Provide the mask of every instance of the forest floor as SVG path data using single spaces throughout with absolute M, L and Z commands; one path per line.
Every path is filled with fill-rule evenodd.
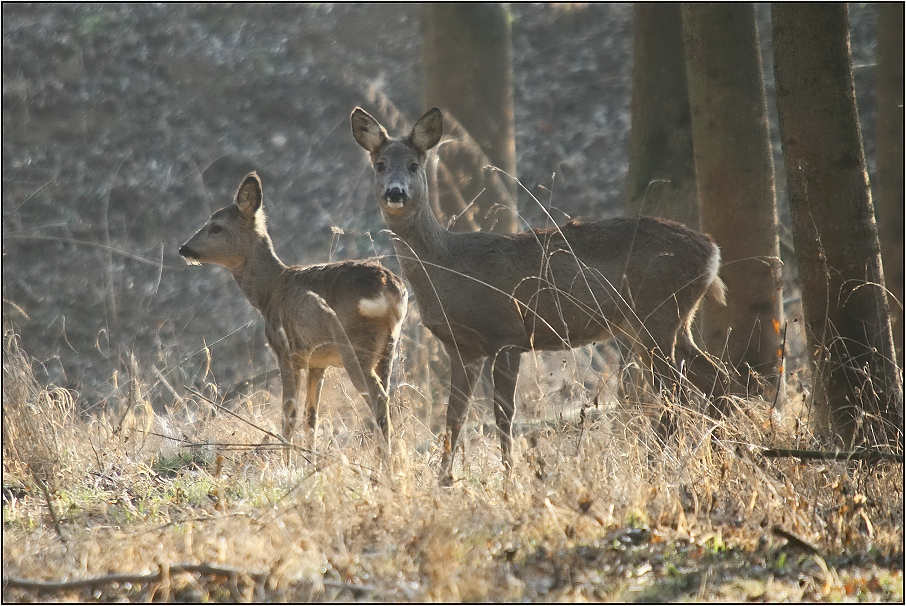
M 3 601 L 335 601 L 903 601 L 903 476 L 901 463 L 780 459 L 764 457 L 765 444 L 814 448 L 817 443 L 799 424 L 783 422 L 762 399 L 740 400 L 728 421 L 715 421 L 688 409 L 681 414 L 679 438 L 665 448 L 658 445 L 649 426 L 650 407 L 613 401 L 613 376 L 601 385 L 589 359 L 565 355 L 561 366 L 530 368 L 520 377 L 516 461 L 510 478 L 503 476 L 492 425 L 471 422 L 456 458 L 454 486 L 442 489 L 436 479 L 441 445 L 424 402 L 425 387 L 414 381 L 400 386 L 393 397 L 393 454 L 390 468 L 381 461 L 363 405 L 339 371 L 328 376 L 315 443 L 288 453 L 274 436 L 276 404 L 270 391 L 254 391 L 223 407 L 223 399 L 198 397 L 192 415 L 156 415 L 138 387 L 132 407 L 117 417 L 80 418 L 70 392 L 39 387 L 15 336 L 7 333 L 4 343 Z

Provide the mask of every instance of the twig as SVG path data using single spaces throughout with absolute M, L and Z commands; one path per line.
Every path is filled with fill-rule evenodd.
M 257 425 L 246 419 L 240 415 L 217 403 L 190 387 L 184 385 L 184 388 L 194 395 L 204 400 L 210 404 L 234 417 L 267 435 L 276 439 L 283 445 L 289 447 L 294 446 L 284 438 Z
M 120 255 L 156 267 L 163 267 L 173 270 L 178 268 L 168 265 L 163 265 L 158 261 L 150 260 L 116 248 L 108 245 L 87 241 L 54 236 L 36 235 L 20 235 L 14 234 L 2 236 L 6 240 L 39 240 L 52 241 L 85 246 L 96 248 Z
M 219 442 L 194 442 L 185 438 L 166 435 L 156 432 L 148 431 L 144 434 L 175 441 L 180 443 L 183 447 L 190 448 L 215 448 L 223 450 L 264 450 L 268 449 L 281 450 L 287 447 L 282 444 L 274 444 L 266 441 L 257 443 L 241 443 Z
M 251 572 L 229 567 L 215 566 L 206 563 L 194 564 L 169 565 L 162 563 L 157 573 L 141 574 L 112 574 L 94 578 L 65 581 L 44 581 L 6 577 L 2 579 L 3 590 L 12 589 L 20 589 L 46 593 L 88 589 L 110 584 L 142 584 L 168 581 L 173 574 L 184 573 L 195 573 L 206 576 L 223 577 L 236 582 L 242 574 L 257 584 L 265 583 L 268 573 Z M 324 579 L 320 582 L 326 587 L 373 595 L 378 594 L 379 590 L 371 585 L 361 585 Z
M 181 405 L 185 405 L 185 400 L 175 390 L 169 382 L 161 371 L 152 363 L 151 367 L 161 383 L 167 388 L 176 399 L 177 402 Z
M 804 540 L 776 525 L 772 526 L 772 533 L 777 536 L 786 539 L 790 545 L 811 554 L 819 554 L 819 549 Z
M 375 586 L 369 585 L 358 585 L 351 583 L 329 580 L 324 580 L 320 581 L 324 586 L 343 590 L 347 590 L 354 593 L 362 593 L 374 595 L 378 595 L 378 590 Z
M 782 458 L 793 457 L 805 460 L 836 460 L 840 461 L 853 460 L 859 460 L 871 462 L 888 461 L 904 464 L 904 454 L 890 453 L 870 450 L 844 451 L 819 451 L 776 448 L 774 449 L 766 449 L 761 452 L 762 456 L 769 458 Z
M 63 533 L 62 530 L 59 519 L 53 506 L 52 500 L 46 482 L 39 478 L 37 474 L 32 469 L 31 471 L 33 477 L 37 483 L 45 497 L 47 506 L 56 532 L 61 541 L 64 545 L 68 543 L 67 539 Z
M 228 402 L 237 396 L 239 392 L 245 389 L 255 387 L 275 377 L 280 376 L 280 372 L 279 369 L 273 369 L 263 373 L 259 374 L 255 376 L 237 383 L 223 396 L 223 401 Z
M 2 219 L 2 225 L 5 226 L 7 220 L 11 217 L 25 204 L 46 187 L 56 180 L 52 178 L 46 182 L 33 192 L 25 198 L 26 199 Z
M 156 573 L 144 574 L 113 574 L 87 579 L 81 579 L 69 581 L 43 581 L 5 577 L 2 580 L 3 589 L 24 589 L 36 591 L 41 593 L 91 588 L 114 583 L 125 584 L 123 583 L 142 584 L 161 580 L 164 570 Z M 196 573 L 208 576 L 216 576 L 229 578 L 244 574 L 255 582 L 260 583 L 266 579 L 267 573 L 250 572 L 228 567 L 221 567 L 203 564 L 187 564 L 169 565 L 168 570 L 169 575 L 176 573 Z
M 199 392 L 187 386 L 184 386 L 189 392 L 206 401 L 210 404 L 269 436 L 274 438 L 278 441 L 280 446 L 301 453 L 301 455 L 309 464 L 313 464 L 311 460 L 306 456 L 306 452 L 311 453 L 311 450 L 292 443 L 284 438 L 284 437 L 269 431 L 253 423 L 247 419 L 210 399 Z
M 779 370 L 774 399 L 772 403 L 771 410 L 773 411 L 777 409 L 778 401 L 783 383 L 783 377 L 785 370 L 785 363 L 786 343 L 788 322 L 784 321 L 781 347 L 780 351 Z M 771 421 L 773 424 L 773 416 Z

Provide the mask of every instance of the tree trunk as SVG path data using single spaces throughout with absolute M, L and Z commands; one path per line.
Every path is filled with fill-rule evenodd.
M 747 380 L 749 368 L 769 378 L 774 386 L 782 385 L 781 352 L 781 328 L 783 320 L 778 224 L 766 99 L 753 4 L 711 3 L 707 4 L 682 4 L 682 15 L 694 151 L 702 231 L 711 235 L 722 250 L 721 276 L 727 286 L 727 306 L 720 306 L 708 300 L 705 305 L 705 345 L 712 354 L 719 354 L 740 370 L 744 379 L 741 386 L 745 393 L 758 385 Z
M 879 18 L 877 74 L 877 128 L 876 133 L 877 175 L 873 188 L 886 286 L 895 300 L 889 301 L 898 365 L 902 370 L 904 361 L 903 326 L 904 276 L 904 187 L 904 89 L 904 5 L 898 2 L 881 4 Z
M 639 3 L 634 5 L 633 86 L 632 94 L 631 125 L 626 211 L 628 215 L 651 215 L 678 221 L 695 229 L 699 229 L 699 218 L 692 136 L 679 3 Z
M 479 228 L 485 231 L 512 232 L 517 228 L 516 208 L 514 115 L 511 31 L 509 8 L 506 4 L 422 3 L 421 8 L 421 24 L 424 48 L 424 87 L 426 107 L 440 107 L 444 112 L 447 139 L 438 150 L 439 159 L 431 188 L 435 210 L 444 224 L 457 215 L 462 215 L 451 228 L 465 232 Z M 508 173 L 511 178 L 483 168 L 491 164 Z
M 895 362 L 879 244 L 859 128 L 850 55 L 847 4 L 772 4 L 772 23 L 779 126 L 787 177 L 794 242 L 799 270 L 806 333 L 815 364 L 813 399 L 821 428 L 829 424 L 846 444 L 887 441 L 902 449 L 902 386 Z

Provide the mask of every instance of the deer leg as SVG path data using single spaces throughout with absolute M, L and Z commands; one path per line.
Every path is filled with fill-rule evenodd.
M 298 393 L 301 381 L 302 368 L 295 365 L 289 357 L 280 356 L 279 363 L 282 382 L 283 416 L 282 435 L 288 442 L 292 442 L 296 427 L 298 423 Z
M 381 359 L 375 365 L 374 356 L 370 353 L 362 352 L 358 357 L 358 363 L 362 370 L 365 382 L 370 406 L 372 410 L 376 424 L 380 431 L 382 439 L 382 449 L 388 447 L 390 442 L 389 404 L 389 397 L 385 387 L 385 381 L 380 374 L 383 369 L 379 368 Z M 389 363 L 387 372 L 389 375 Z
M 379 359 L 375 367 L 375 371 L 379 384 L 382 389 L 381 392 L 387 401 L 386 412 L 387 424 L 389 427 L 389 387 L 393 358 L 396 347 L 396 340 L 391 335 L 388 339 L 386 346 Z M 385 433 L 385 437 L 389 440 L 389 433 Z
M 389 395 L 383 386 L 380 378 L 373 370 L 366 378 L 369 384 L 370 402 L 377 426 L 380 428 L 384 446 L 388 446 L 390 441 L 389 402 Z
M 640 402 L 647 386 L 647 379 L 642 368 L 644 361 L 637 358 L 633 349 L 627 342 L 625 337 L 614 338 L 614 345 L 619 357 L 620 373 L 617 389 L 620 402 L 636 404 Z
M 454 455 L 471 397 L 481 365 L 482 358 L 478 358 L 463 360 L 454 348 L 450 353 L 451 365 L 451 387 L 447 411 L 446 428 L 439 480 L 441 485 L 448 486 L 452 484 L 452 468 Z
M 301 375 L 303 370 L 307 370 L 307 352 L 301 351 L 296 353 L 301 356 L 295 359 L 305 359 L 304 368 L 296 364 L 284 329 L 278 325 L 269 324 L 265 330 L 267 341 L 277 357 L 281 377 L 282 387 L 283 415 L 282 436 L 288 442 L 292 443 L 294 434 L 298 421 L 298 393 L 301 383 Z
M 394 354 L 396 347 L 397 340 L 391 336 L 388 340 L 385 350 L 379 359 L 375 367 L 375 371 L 380 381 L 382 386 L 389 395 L 389 385 L 393 359 Z
M 719 420 L 727 414 L 727 396 L 729 389 L 729 377 L 726 372 L 715 363 L 711 357 L 697 347 L 687 330 L 682 330 L 678 335 L 676 350 L 678 360 L 684 361 L 687 374 L 691 383 L 704 393 L 708 401 L 708 414 Z
M 515 411 L 515 392 L 522 352 L 515 348 L 504 348 L 497 353 L 493 363 L 494 405 L 495 418 L 502 452 L 502 461 L 507 477 L 512 470 L 512 457 L 511 453 L 512 441 L 512 423 Z
M 316 368 L 310 367 L 308 372 L 307 381 L 306 406 L 305 411 L 306 428 L 311 434 L 313 439 L 315 431 L 318 413 L 318 407 L 323 376 L 325 371 L 325 368 Z
M 375 421 L 381 432 L 380 447 L 386 456 L 389 442 L 388 409 L 387 395 L 375 371 L 375 340 L 371 340 L 374 335 L 362 334 L 357 337 L 354 347 L 349 341 L 346 345 L 339 344 L 338 348 L 343 364 L 352 383 L 359 392 L 366 400 L 375 417 Z
M 677 415 L 675 406 L 683 401 L 680 391 L 680 385 L 677 379 L 675 366 L 660 349 L 656 348 L 652 353 L 655 381 L 651 384 L 660 386 L 660 394 L 663 405 L 655 426 L 658 440 L 664 446 L 677 431 Z
M 657 438 L 664 446 L 676 431 L 676 414 L 672 407 L 681 399 L 678 371 L 675 364 L 674 351 L 675 336 L 676 329 L 674 324 L 669 322 L 667 326 L 660 325 L 663 319 L 649 316 L 639 333 L 639 339 L 633 343 L 639 357 L 651 372 L 651 385 L 658 389 L 663 406 L 655 426 Z

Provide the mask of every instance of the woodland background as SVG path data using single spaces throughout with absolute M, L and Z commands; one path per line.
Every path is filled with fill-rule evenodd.
M 357 104 L 379 115 L 389 106 L 411 122 L 424 112 L 418 8 L 412 5 L 25 5 L 3 7 L 3 316 L 19 328 L 25 349 L 37 358 L 45 381 L 79 391 L 89 403 L 109 396 L 113 374 L 131 372 L 130 354 L 182 360 L 214 342 L 212 369 L 218 382 L 228 386 L 273 367 L 256 314 L 240 296 L 227 271 L 185 267 L 176 251 L 213 211 L 229 203 L 241 178 L 252 169 L 262 176 L 275 249 L 285 262 L 302 264 L 391 253 L 389 241 L 368 187 L 370 169 L 348 131 L 348 115 Z M 624 213 L 632 60 L 632 7 L 628 5 L 518 5 L 512 6 L 515 131 L 518 176 L 529 191 L 567 216 L 592 220 Z M 877 7 L 853 4 L 850 14 L 857 97 L 869 172 L 874 171 L 874 61 Z M 769 6 L 756 6 L 770 114 L 774 115 Z M 517 208 L 526 225 L 543 225 L 544 213 L 521 189 Z M 784 173 L 775 162 L 781 225 L 786 224 Z M 204 361 L 187 360 L 187 376 Z
M 398 134 L 424 113 L 423 41 L 418 4 L 2 4 L 3 583 L 3 601 L 46 599 L 97 601 L 556 600 L 903 601 L 903 463 L 763 458 L 762 447 L 823 447 L 805 422 L 811 387 L 775 107 L 770 4 L 755 4 L 773 150 L 784 280 L 788 393 L 781 417 L 766 399 L 745 399 L 720 426 L 692 410 L 682 412 L 680 438 L 666 449 L 652 441 L 644 402 L 617 402 L 617 351 L 603 346 L 564 353 L 525 354 L 517 397 L 516 467 L 504 482 L 487 393 L 476 394 L 452 489 L 437 487 L 438 431 L 444 423 L 446 363 L 434 339 L 419 327 L 413 301 L 391 384 L 396 449 L 392 473 L 375 457 L 367 409 L 338 369 L 327 376 L 316 448 L 289 463 L 261 431 L 280 427 L 279 386 L 259 315 L 248 305 L 225 268 L 185 266 L 176 251 L 217 209 L 231 203 L 238 183 L 252 169 L 260 174 L 274 247 L 284 262 L 303 264 L 373 256 L 399 271 L 371 189 L 371 167 L 350 134 L 349 114 L 359 104 Z M 601 219 L 627 213 L 634 6 L 627 4 L 519 4 L 511 4 L 515 149 L 519 226 L 544 226 L 546 207 L 554 218 Z M 877 4 L 850 4 L 849 13 L 855 88 L 869 176 L 875 179 Z

